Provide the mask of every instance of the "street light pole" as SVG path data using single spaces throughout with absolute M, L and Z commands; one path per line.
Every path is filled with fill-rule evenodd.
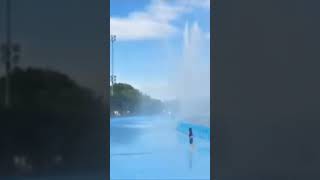
M 114 49 L 113 45 L 116 40 L 116 35 L 111 35 L 111 95 L 113 95 L 113 86 L 115 82 L 114 67 Z
M 15 43 L 12 42 L 12 36 L 11 31 L 12 33 L 11 24 L 11 0 L 6 0 L 6 14 L 5 31 L 6 39 L 5 43 L 1 45 L 0 54 L 1 52 L 1 57 L 0 57 L 3 61 L 5 66 L 5 80 L 4 99 L 4 103 L 5 107 L 9 108 L 12 104 L 11 93 L 10 94 L 11 88 L 11 82 L 10 77 L 11 73 L 12 65 L 16 66 L 19 60 L 20 56 L 20 51 L 21 49 L 19 44 Z
M 7 25 L 6 32 L 6 42 L 4 56 L 6 71 L 6 79 L 5 84 L 6 82 L 5 89 L 5 107 L 10 107 L 10 80 L 11 62 L 11 0 L 7 0 L 6 3 L 6 10 L 7 14 L 6 25 Z

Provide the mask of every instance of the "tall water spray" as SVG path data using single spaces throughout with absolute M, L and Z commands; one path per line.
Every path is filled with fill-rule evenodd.
M 190 28 L 187 21 L 184 30 L 184 42 L 183 55 L 178 67 L 176 83 L 175 82 L 176 96 L 179 103 L 179 111 L 178 113 L 181 118 L 188 120 L 196 121 L 209 124 L 210 114 L 210 57 L 208 51 L 209 47 L 205 47 L 209 45 L 206 35 L 201 30 L 195 21 Z

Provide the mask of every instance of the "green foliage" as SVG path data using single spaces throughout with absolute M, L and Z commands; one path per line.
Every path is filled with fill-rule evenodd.
M 28 161 L 32 164 L 34 172 L 44 172 L 58 169 L 68 171 L 68 169 L 83 168 L 103 168 L 105 153 L 105 149 L 106 109 L 105 104 L 89 90 L 80 86 L 66 75 L 56 72 L 48 70 L 34 69 L 29 69 L 24 70 L 20 69 L 15 69 L 11 75 L 11 88 L 12 106 L 8 109 L 0 108 L 0 160 L 0 173 L 5 172 L 7 173 L 16 170 L 13 166 L 13 156 L 18 155 L 23 155 L 28 157 Z M 0 80 L 0 101 L 3 105 L 4 85 L 4 76 Z M 61 155 L 63 159 L 62 164 L 54 165 L 54 156 Z
M 113 94 L 111 95 L 110 102 L 110 106 L 111 112 L 116 111 L 120 112 L 122 114 L 132 115 L 133 114 L 151 114 L 158 113 L 162 112 L 163 106 L 162 107 L 162 102 L 159 100 L 153 99 L 150 97 L 141 93 L 141 92 L 130 85 L 122 83 L 118 83 L 113 85 Z
M 94 99 L 93 94 L 88 90 L 77 85 L 73 80 L 69 79 L 66 75 L 58 73 L 53 71 L 28 68 L 27 70 L 15 69 L 11 76 L 11 100 L 12 106 L 16 108 L 27 109 L 45 110 L 47 109 L 59 111 L 74 111 L 82 109 L 90 108 L 89 104 L 93 104 L 90 101 Z M 0 78 L 0 98 L 1 102 L 4 102 L 3 98 L 4 92 L 4 78 Z

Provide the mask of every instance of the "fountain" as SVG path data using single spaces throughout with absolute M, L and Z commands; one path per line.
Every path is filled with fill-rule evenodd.
M 190 28 L 188 22 L 186 22 L 184 30 L 184 39 L 183 56 L 177 68 L 176 76 L 174 85 L 174 89 L 177 99 L 179 103 L 179 109 L 178 116 L 182 119 L 187 119 L 192 122 L 204 124 L 209 125 L 210 121 L 210 67 L 208 64 L 210 63 L 209 56 L 205 56 L 205 44 L 207 41 L 205 34 L 201 30 L 197 22 L 193 23 L 193 24 Z

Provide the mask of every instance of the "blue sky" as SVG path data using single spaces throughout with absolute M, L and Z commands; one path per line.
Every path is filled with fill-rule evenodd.
M 207 63 L 210 63 L 209 57 L 210 49 L 209 43 L 210 35 L 210 0 L 140 0 L 136 1 L 128 0 L 110 0 L 110 32 L 118 37 L 114 45 L 114 71 L 117 78 L 117 82 L 129 83 L 143 92 L 153 97 L 164 100 L 174 98 L 172 93 L 169 92 L 170 80 L 182 57 L 183 49 L 183 34 L 186 23 L 191 24 L 197 23 L 206 42 L 204 46 L 207 50 L 203 57 L 207 59 Z

